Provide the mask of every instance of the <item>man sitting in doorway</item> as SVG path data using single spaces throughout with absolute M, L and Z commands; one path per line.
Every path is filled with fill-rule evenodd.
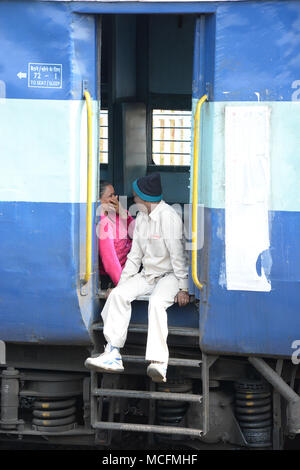
M 162 190 L 159 172 L 153 174 L 137 179 L 133 184 L 134 201 L 138 206 L 140 211 L 136 219 L 132 247 L 130 251 L 118 285 L 112 290 L 101 313 L 104 324 L 104 335 L 107 341 L 104 353 L 97 357 L 86 359 L 85 366 L 91 369 L 108 372 L 122 372 L 124 369 L 119 349 L 124 346 L 131 315 L 131 302 L 141 295 L 149 294 L 148 319 L 148 330 L 146 352 L 146 360 L 151 362 L 146 373 L 156 382 L 165 382 L 169 355 L 167 344 L 168 326 L 166 309 L 176 302 L 181 306 L 189 304 L 188 285 L 188 266 L 186 254 L 184 249 L 183 226 L 181 219 L 173 208 L 162 200 Z

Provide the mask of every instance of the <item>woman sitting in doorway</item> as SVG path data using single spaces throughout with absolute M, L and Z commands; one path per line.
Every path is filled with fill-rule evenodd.
M 100 220 L 97 232 L 99 239 L 100 268 L 101 282 L 101 287 L 106 288 L 111 287 L 110 279 L 114 285 L 118 284 L 119 280 L 132 244 L 132 237 L 134 226 L 134 220 L 126 210 L 120 204 L 113 187 L 108 181 L 100 181 L 100 191 L 101 213 Z

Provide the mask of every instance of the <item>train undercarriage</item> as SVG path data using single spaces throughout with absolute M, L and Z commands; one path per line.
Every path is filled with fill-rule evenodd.
M 31 441 L 50 444 L 84 446 L 101 449 L 122 449 L 126 441 L 126 450 L 138 448 L 174 448 L 207 449 L 211 448 L 264 449 L 282 449 L 287 438 L 293 438 L 298 434 L 300 422 L 297 367 L 287 360 L 270 358 L 218 356 L 202 353 L 194 346 L 199 339 L 194 335 L 194 345 L 190 344 L 191 332 L 174 328 L 169 331 L 170 358 L 166 383 L 154 383 L 146 374 L 147 363 L 144 359 L 145 325 L 133 325 L 129 331 L 129 341 L 122 354 L 126 372 L 119 374 L 89 372 L 83 366 L 85 357 L 91 352 L 88 347 L 8 344 L 2 350 L 0 439 Z M 100 340 L 101 324 L 95 324 L 93 328 L 96 340 L 92 354 L 101 353 L 103 346 Z

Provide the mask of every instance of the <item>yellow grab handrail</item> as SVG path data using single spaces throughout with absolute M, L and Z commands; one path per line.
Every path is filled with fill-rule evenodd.
M 207 95 L 204 95 L 198 102 L 196 107 L 194 125 L 194 135 L 193 158 L 193 182 L 192 205 L 192 277 L 194 282 L 198 289 L 202 290 L 204 286 L 199 280 L 198 277 L 197 252 L 198 248 L 197 244 L 198 232 L 198 191 L 199 169 L 199 144 L 200 122 L 200 116 L 201 108 L 203 104 L 207 99 Z
M 87 107 L 87 150 L 88 154 L 87 185 L 87 206 L 86 241 L 86 271 L 84 279 L 84 283 L 87 283 L 89 281 L 91 273 L 92 257 L 92 102 L 90 94 L 88 91 L 84 91 L 84 96 L 86 101 Z

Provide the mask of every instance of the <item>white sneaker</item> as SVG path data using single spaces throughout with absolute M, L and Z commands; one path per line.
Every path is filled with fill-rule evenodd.
M 166 382 L 167 364 L 168 363 L 156 362 L 153 361 L 148 367 L 147 370 L 147 374 L 150 378 L 151 377 L 154 382 Z
M 113 347 L 109 344 L 107 344 L 104 353 L 96 357 L 91 357 L 87 358 L 84 365 L 88 368 L 92 370 L 101 371 L 105 371 L 119 373 L 124 371 L 124 369 L 121 356 L 118 348 Z

